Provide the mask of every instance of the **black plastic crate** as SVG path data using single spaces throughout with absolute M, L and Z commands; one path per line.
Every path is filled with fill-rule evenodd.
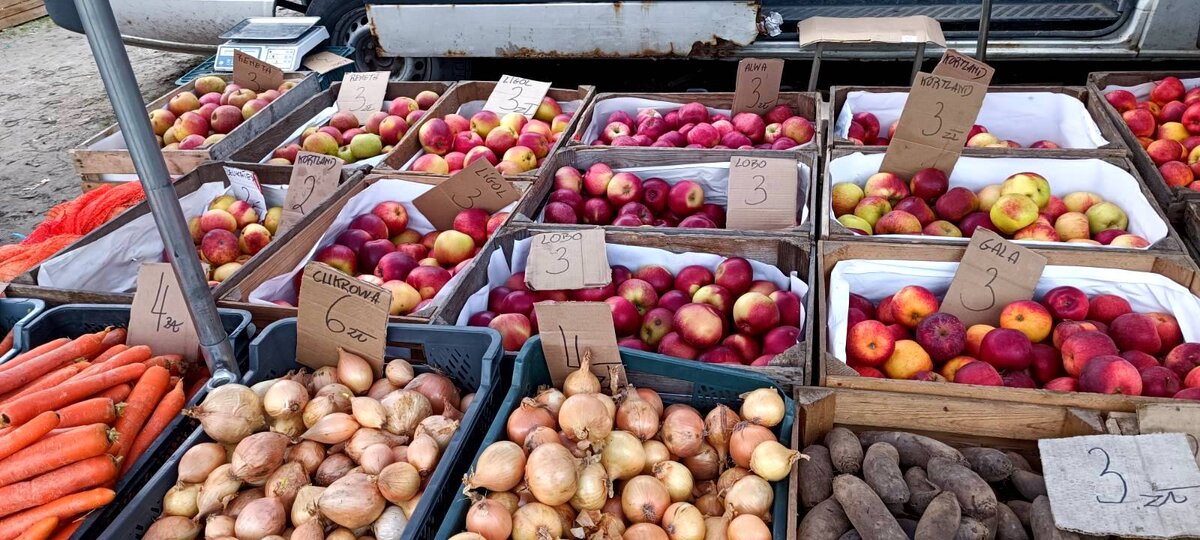
M 405 530 L 405 540 L 431 538 L 456 493 L 488 426 L 496 419 L 495 414 L 508 389 L 493 383 L 500 377 L 498 368 L 503 354 L 498 333 L 490 329 L 398 324 L 388 324 L 387 358 L 403 358 L 412 362 L 417 373 L 437 370 L 453 378 L 463 391 L 475 391 L 476 397 L 462 419 L 459 428 L 430 478 L 421 500 Z M 177 463 L 188 448 L 210 440 L 198 427 L 156 473 L 144 483 L 144 487 L 98 537 L 105 540 L 140 538 L 161 513 L 163 496 L 177 481 Z M 243 384 L 249 385 L 279 377 L 302 366 L 295 361 L 296 318 L 289 318 L 272 323 L 255 339 L 250 348 L 250 368 L 243 377 Z
M 45 305 L 44 301 L 36 299 L 10 298 L 0 299 L 0 339 L 10 331 L 14 331 L 14 339 L 11 351 L 0 357 L 0 363 L 5 362 L 24 350 L 24 341 L 19 327 L 27 324 L 43 312 Z

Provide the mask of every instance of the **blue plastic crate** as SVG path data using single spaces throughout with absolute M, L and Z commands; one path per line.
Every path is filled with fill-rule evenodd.
M 44 301 L 36 299 L 6 298 L 0 300 L 0 338 L 12 330 L 14 337 L 11 350 L 0 357 L 0 364 L 4 363 L 24 350 L 24 341 L 20 328 L 41 314 L 45 307 Z

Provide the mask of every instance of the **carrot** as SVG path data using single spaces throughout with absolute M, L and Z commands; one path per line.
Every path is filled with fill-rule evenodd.
M 116 478 L 117 474 L 116 460 L 110 455 L 100 455 L 70 464 L 26 481 L 19 482 L 0 488 L 0 517 L 5 516 L 52 501 L 75 492 L 98 486 Z
M 135 380 L 146 371 L 145 365 L 140 363 L 123 366 L 88 378 L 68 381 L 55 387 L 30 394 L 0 405 L 0 425 L 20 425 L 43 411 L 54 410 L 76 402 L 110 387 Z
M 123 328 L 111 328 L 107 335 L 106 335 L 102 341 L 103 348 L 107 348 L 118 345 L 123 345 L 126 343 L 127 333 L 127 329 Z
M 181 412 L 185 403 L 185 397 L 182 382 L 178 382 L 171 391 L 166 394 L 154 409 L 153 413 L 139 432 L 125 458 L 119 475 L 123 476 L 158 437 Z
M 160 366 L 156 366 L 146 369 L 135 385 L 126 403 L 126 407 L 115 426 L 118 433 L 118 438 L 111 450 L 112 454 L 120 458 L 124 458 L 131 448 L 138 433 L 168 390 L 167 386 L 170 376 L 168 370 Z
M 68 344 L 71 340 L 67 338 L 59 338 L 47 343 L 46 343 L 19 355 L 0 366 L 0 372 L 13 368 L 30 359 L 34 358 Z
M 168 369 L 172 375 L 181 375 L 184 371 L 184 363 L 181 355 L 169 354 L 165 355 L 156 356 L 144 362 L 148 367 L 157 365 Z
M 103 363 L 93 362 L 92 366 L 82 372 L 75 378 L 82 378 L 90 376 L 125 365 L 144 362 L 151 357 L 151 352 L 149 347 L 142 345 L 131 347 L 115 355 Z
M 118 414 L 118 408 L 110 398 L 91 398 L 62 408 L 57 411 L 60 419 L 58 427 L 65 428 L 76 427 L 96 423 L 102 423 L 111 425 L 116 421 Z
M 78 362 L 66 366 L 48 374 L 20 388 L 0 397 L 0 403 L 4 403 L 21 396 L 49 388 L 66 381 L 71 378 L 84 369 L 86 362 Z
M 208 382 L 209 378 L 207 374 L 207 369 L 203 369 L 204 374 L 198 377 L 189 384 L 186 391 L 186 396 L 189 401 L 202 390 Z
M 17 537 L 17 540 L 46 540 L 55 530 L 60 522 L 58 516 L 50 516 L 36 522 Z
M 65 524 L 61 525 L 48 540 L 69 540 L 83 523 L 83 519 L 72 520 L 69 518 L 60 519 L 60 522 L 65 522 Z
M 123 344 L 120 344 L 110 347 L 92 360 L 92 365 L 97 365 L 102 364 L 114 356 L 124 351 L 129 349 L 129 347 Z
M 132 389 L 132 385 L 127 383 L 117 385 L 95 394 L 90 397 L 105 397 L 110 399 L 115 403 L 119 403 L 125 401 Z
M 36 523 L 48 517 L 65 518 L 96 509 L 112 502 L 115 496 L 115 491 L 104 488 L 98 488 L 66 496 L 45 504 L 5 518 L 0 521 L 0 540 L 12 540 Z
M 30 359 L 10 369 L 0 372 L 0 393 L 7 392 L 25 385 L 74 359 L 88 356 L 98 349 L 106 331 L 93 334 L 86 334 L 75 339 L 71 343 L 35 358 Z
M 31 478 L 74 462 L 105 454 L 112 441 L 112 434 L 105 424 L 92 424 L 87 426 L 75 428 L 68 432 L 43 439 L 12 455 L 0 462 L 0 487 Z
M 15 328 L 11 328 L 0 342 L 0 356 L 6 354 L 12 350 L 15 337 Z
M 0 439 L 0 459 L 6 458 L 37 441 L 60 424 L 59 414 L 52 412 L 43 413 Z

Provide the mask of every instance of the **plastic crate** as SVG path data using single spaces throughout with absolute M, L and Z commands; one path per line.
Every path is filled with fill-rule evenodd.
M 437 526 L 436 517 L 443 515 L 471 462 L 472 448 L 478 448 L 482 441 L 485 427 L 491 425 L 507 389 L 494 384 L 503 353 L 498 332 L 490 329 L 398 324 L 388 325 L 387 358 L 406 358 L 413 362 L 416 373 L 438 370 L 453 378 L 463 390 L 474 391 L 476 396 L 428 483 L 425 491 L 405 530 L 404 539 L 429 539 Z M 163 496 L 177 481 L 176 464 L 185 452 L 194 445 L 211 440 L 200 429 L 196 429 L 124 509 L 98 538 L 105 539 L 141 538 L 147 529 L 161 514 Z M 302 366 L 295 362 L 296 318 L 289 318 L 272 323 L 252 343 L 250 351 L 250 368 L 243 377 L 243 384 L 250 385 L 281 376 Z
M 20 328 L 34 319 L 45 309 L 44 301 L 36 299 L 4 298 L 0 300 L 0 337 L 5 336 L 9 331 L 13 332 L 13 341 L 10 352 L 0 355 L 0 364 L 4 363 L 24 350 L 24 342 Z
M 176 86 L 183 86 L 202 76 L 213 74 L 226 74 L 230 72 L 219 72 L 214 69 L 216 56 L 210 56 L 175 81 Z M 322 74 L 317 74 L 321 91 L 327 89 L 332 82 L 340 81 L 345 73 L 355 71 L 355 64 L 351 63 Z M 343 46 L 327 46 L 323 50 L 343 57 L 352 59 L 355 48 Z
M 781 423 L 772 429 L 779 441 L 789 444 L 794 427 L 796 410 L 793 400 L 770 378 L 746 370 L 677 359 L 659 354 L 619 348 L 629 382 L 635 386 L 657 390 L 664 404 L 686 403 L 705 413 L 720 403 L 739 410 L 741 394 L 760 388 L 775 388 L 784 399 L 785 415 Z M 527 341 L 518 354 L 512 376 L 513 384 L 495 416 L 496 417 L 470 463 L 472 467 L 479 456 L 489 445 L 505 438 L 507 418 L 519 405 L 523 398 L 535 396 L 538 388 L 552 384 L 539 337 L 535 336 Z M 459 489 L 434 539 L 444 540 L 464 530 L 465 517 L 472 501 Z M 772 535 L 777 540 L 787 539 L 788 481 L 774 482 Z

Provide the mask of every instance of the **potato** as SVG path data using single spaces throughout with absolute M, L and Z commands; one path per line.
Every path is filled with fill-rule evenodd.
M 1015 468 L 1013 464 L 1003 452 L 990 448 L 971 447 L 959 449 L 967 460 L 971 469 L 987 482 L 997 482 L 1008 478 L 1013 472 Z
M 825 436 L 825 444 L 828 448 L 833 466 L 840 474 L 858 474 L 863 460 L 863 449 L 858 437 L 851 430 L 841 427 L 835 427 Z
M 828 449 L 824 445 L 815 444 L 804 448 L 802 453 L 810 457 L 806 460 L 800 460 L 799 465 L 800 487 L 800 497 L 804 508 L 811 508 L 832 496 L 833 467 Z
M 971 517 L 963 517 L 960 522 L 956 531 L 953 537 L 954 540 L 987 540 L 989 537 L 989 529 L 985 524 Z
M 943 492 L 931 501 L 921 517 L 916 529 L 915 538 L 919 540 L 951 540 L 955 535 L 961 519 L 961 510 L 955 495 L 949 492 Z
M 836 540 L 853 528 L 843 509 L 836 499 L 830 497 L 811 508 L 803 517 L 798 528 L 798 538 L 817 540 Z
M 1006 506 L 1010 508 L 1024 527 L 1027 529 L 1031 528 L 1030 521 L 1031 503 L 1026 501 L 1016 500 L 1012 500 L 1005 503 Z
M 897 522 L 905 533 L 910 539 L 914 538 L 916 529 L 918 522 L 911 519 L 903 518 L 897 518 Z
M 1009 459 L 1016 469 L 1024 470 L 1030 472 L 1034 472 L 1032 466 L 1025 457 L 1018 453 L 1011 451 L 1005 451 L 1004 453 Z
M 889 504 L 902 504 L 909 500 L 910 494 L 899 467 L 899 455 L 894 446 L 884 442 L 872 444 L 867 450 L 863 462 L 863 478 L 866 482 L 880 497 L 883 502 Z
M 929 460 L 928 469 L 929 479 L 943 490 L 954 493 L 962 510 L 962 514 L 982 521 L 986 521 L 996 516 L 998 502 L 991 486 L 973 471 L 964 466 L 944 458 L 936 457 Z
M 1011 508 L 1007 504 L 1002 504 L 997 506 L 998 514 L 998 522 L 996 540 L 1030 540 L 1024 526 Z
M 834 497 L 843 508 L 848 519 L 864 540 L 908 540 L 907 536 L 894 517 L 890 514 L 877 494 L 862 480 L 852 475 L 843 474 L 834 478 L 833 483 Z
M 927 462 L 934 457 L 941 457 L 965 466 L 969 464 L 961 453 L 948 445 L 931 438 L 906 432 L 880 431 L 865 431 L 858 435 L 864 445 L 868 446 L 878 442 L 886 442 L 895 447 L 899 454 L 901 467 L 919 466 L 928 469 Z
M 1047 495 L 1044 478 L 1040 475 L 1030 472 L 1016 470 L 1011 478 L 1011 482 L 1022 497 L 1029 501 L 1035 500 L 1038 496 Z
M 1075 533 L 1057 529 L 1054 523 L 1051 507 L 1047 496 L 1039 496 L 1033 501 L 1030 512 L 1031 527 L 1034 540 L 1074 540 L 1081 537 Z
M 941 489 L 929 481 L 925 471 L 919 467 L 910 467 L 904 474 L 905 482 L 910 492 L 910 497 L 908 503 L 908 507 L 914 514 L 919 516 L 924 513 L 926 508 L 932 499 L 941 493 Z

